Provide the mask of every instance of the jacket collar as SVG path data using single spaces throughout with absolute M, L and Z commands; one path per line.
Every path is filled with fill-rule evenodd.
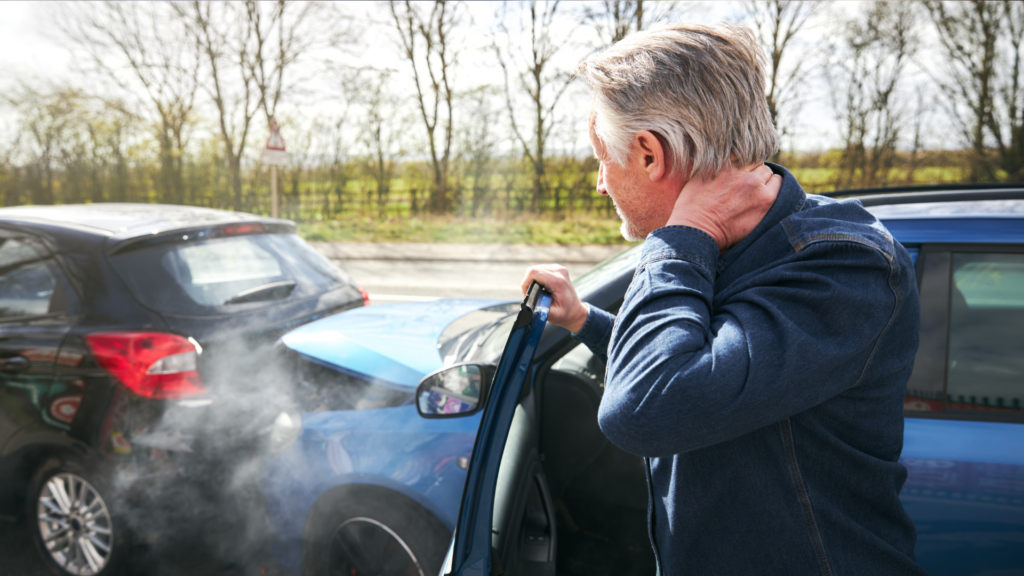
M 806 194 L 794 176 L 785 168 L 776 164 L 764 162 L 775 174 L 782 176 L 783 180 L 780 190 L 772 206 L 760 222 L 751 233 L 736 245 L 720 255 L 717 268 L 718 275 L 722 274 L 746 249 L 754 243 L 769 230 L 794 213 L 800 210 L 806 200 Z

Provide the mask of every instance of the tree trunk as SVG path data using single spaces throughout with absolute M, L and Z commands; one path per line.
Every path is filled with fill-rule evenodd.
M 242 180 L 240 166 L 240 157 L 237 157 L 233 154 L 229 154 L 229 165 L 232 189 L 233 205 L 234 212 L 243 212 L 242 201 Z

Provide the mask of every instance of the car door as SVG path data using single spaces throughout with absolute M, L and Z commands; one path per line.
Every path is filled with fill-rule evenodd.
M 456 530 L 445 572 L 455 575 L 511 574 L 554 574 L 556 542 L 553 511 L 547 485 L 536 454 L 535 428 L 529 403 L 523 404 L 523 386 L 527 379 L 538 343 L 545 328 L 551 296 L 535 283 L 528 293 L 496 370 L 475 444 Z
M 1021 569 L 1024 564 L 1024 386 L 1024 251 L 1018 246 L 996 245 L 925 245 L 921 253 L 920 282 L 922 317 L 921 340 L 905 403 L 905 439 L 902 460 L 909 474 L 900 496 L 917 529 L 917 561 L 934 576 L 985 574 Z
M 37 239 L 0 229 L 0 458 L 13 451 L 11 439 L 21 431 L 34 428 L 68 431 L 82 399 L 81 391 L 62 384 L 56 384 L 53 379 L 62 340 L 70 328 L 70 315 L 76 299 L 53 257 Z M 0 500 L 10 495 L 10 490 L 0 490 Z M 2 465 L 0 471 L 11 467 Z

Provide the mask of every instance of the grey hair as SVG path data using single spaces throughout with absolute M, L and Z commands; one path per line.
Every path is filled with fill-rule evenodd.
M 575 72 L 587 82 L 594 94 L 595 131 L 607 150 L 610 160 L 623 167 L 628 159 L 631 143 L 637 133 L 646 130 L 655 133 L 668 147 L 671 173 L 711 178 L 729 165 L 744 166 L 765 161 L 778 151 L 779 141 L 765 98 L 764 56 L 750 30 L 745 27 L 726 25 L 670 24 L 631 34 L 601 53 L 593 55 L 580 64 Z

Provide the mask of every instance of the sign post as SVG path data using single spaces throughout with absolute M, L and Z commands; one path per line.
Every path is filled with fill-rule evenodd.
M 271 166 L 271 182 L 272 204 L 271 216 L 275 218 L 280 218 L 280 208 L 277 179 L 277 167 L 286 165 L 289 161 L 289 155 L 286 151 L 284 141 L 280 134 L 279 127 L 276 121 L 271 121 L 270 128 L 270 133 L 264 150 L 262 154 L 262 162 Z

